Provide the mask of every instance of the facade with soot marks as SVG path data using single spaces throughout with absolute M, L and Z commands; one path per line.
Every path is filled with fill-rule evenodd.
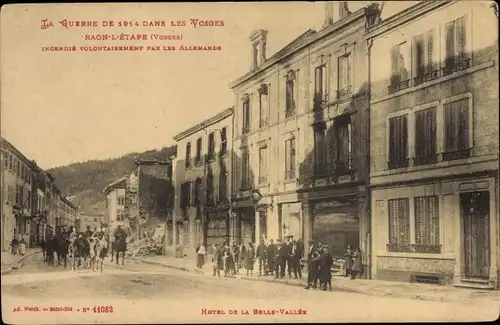
M 499 247 L 498 186 L 499 151 L 498 76 L 497 18 L 487 2 L 444 1 L 440 2 L 422 2 L 370 28 L 366 36 L 371 48 L 370 54 L 371 112 L 371 166 L 370 177 L 373 245 L 371 273 L 374 278 L 404 281 L 436 283 L 485 288 L 498 288 L 500 253 Z
M 325 25 L 320 31 L 309 30 L 269 58 L 265 56 L 267 36 L 266 30 L 256 30 L 250 38 L 253 53 L 250 71 L 230 85 L 235 94 L 235 109 L 233 149 L 241 158 L 241 164 L 233 163 L 233 211 L 255 229 L 248 237 L 255 242 L 260 238 L 279 239 L 290 236 L 304 240 L 306 250 L 310 239 L 321 240 L 331 246 L 335 257 L 343 258 L 345 247 L 349 244 L 369 252 L 369 205 L 366 198 L 368 174 L 368 145 L 367 56 L 364 36 L 366 29 L 378 16 L 379 10 L 375 4 L 353 12 L 349 11 L 346 2 L 328 2 L 325 7 Z M 263 198 L 256 204 L 250 199 L 252 190 L 258 190 Z

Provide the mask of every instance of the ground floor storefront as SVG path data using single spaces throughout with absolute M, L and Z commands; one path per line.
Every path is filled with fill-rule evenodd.
M 499 247 L 498 178 L 493 176 L 468 177 L 458 179 L 434 180 L 407 185 L 375 187 L 371 190 L 373 249 L 372 277 L 377 279 L 427 283 L 487 288 L 498 288 L 499 268 Z

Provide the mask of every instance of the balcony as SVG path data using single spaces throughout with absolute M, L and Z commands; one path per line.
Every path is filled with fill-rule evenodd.
M 430 70 L 428 69 L 430 68 L 426 67 L 417 72 L 417 77 L 413 78 L 413 86 L 417 86 L 425 82 L 427 82 L 438 78 L 439 74 L 439 70 L 433 70 L 429 72 L 425 73 L 424 71 Z
M 388 86 L 388 93 L 390 94 L 401 90 L 406 89 L 410 87 L 410 79 L 406 79 L 408 80 L 401 81 L 397 80 L 394 80 L 390 83 L 392 84 Z
M 441 245 L 433 245 L 411 244 L 398 244 L 392 243 L 394 244 L 387 244 L 386 248 L 388 252 L 407 253 L 425 253 L 440 254 L 441 252 Z
M 242 134 L 246 134 L 250 132 L 251 128 L 251 126 L 249 125 L 244 125 L 242 129 Z
M 414 163 L 413 165 L 417 166 L 419 165 L 423 165 L 437 163 L 438 159 L 437 154 L 432 154 L 428 155 L 416 155 L 416 157 L 414 159 Z
M 261 118 L 259 122 L 259 127 L 262 128 L 267 127 L 269 124 L 269 118 L 265 117 L 267 118 Z
M 352 87 L 353 86 L 349 85 L 337 91 L 337 98 L 338 100 L 342 100 L 348 98 L 352 96 Z
M 445 65 L 442 69 L 441 67 L 443 77 L 444 76 L 449 75 L 455 72 L 456 72 L 467 69 L 471 67 L 471 59 L 469 58 L 464 58 L 452 57 L 445 60 Z
M 463 149 L 454 151 L 450 151 L 442 153 L 442 157 L 444 161 L 454 160 L 458 159 L 469 158 L 471 155 L 471 148 L 466 148 L 468 149 Z
M 409 159 L 405 158 L 402 158 L 398 159 L 392 160 L 388 162 L 388 169 L 391 169 L 404 168 L 409 166 Z
M 294 180 L 296 177 L 296 169 L 294 168 L 290 169 L 285 171 L 285 180 Z

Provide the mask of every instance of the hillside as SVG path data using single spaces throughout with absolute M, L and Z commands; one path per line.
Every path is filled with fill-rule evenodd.
M 56 185 L 65 195 L 71 195 L 76 197 L 71 202 L 80 207 L 78 212 L 91 213 L 105 213 L 105 197 L 103 194 L 104 187 L 115 180 L 132 171 L 136 168 L 134 162 L 137 159 L 168 159 L 171 155 L 176 153 L 176 146 L 171 146 L 156 150 L 151 150 L 140 153 L 130 153 L 118 158 L 103 160 L 94 160 L 46 170 L 54 176 Z

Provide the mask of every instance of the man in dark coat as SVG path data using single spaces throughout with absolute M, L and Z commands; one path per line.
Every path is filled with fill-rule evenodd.
M 318 270 L 321 259 L 321 256 L 319 252 L 317 247 L 311 239 L 309 242 L 310 246 L 307 259 L 308 267 L 308 281 L 306 286 L 305 289 L 309 289 L 312 284 L 313 289 L 317 287 L 318 277 Z M 321 243 L 318 243 L 318 247 L 319 245 Z
M 287 236 L 285 240 L 284 246 L 286 258 L 285 256 L 286 269 L 287 267 L 289 277 L 292 277 L 292 263 L 290 259 L 290 255 L 292 247 L 292 240 L 293 236 Z
M 274 244 L 272 238 L 267 248 L 267 261 L 268 269 L 271 275 L 273 275 L 273 273 L 275 270 L 276 266 L 275 262 L 276 258 L 276 247 Z
M 322 249 L 321 259 L 319 273 L 319 277 L 321 290 L 327 291 L 327 286 L 330 291 L 332 290 L 331 282 L 332 274 L 331 270 L 333 263 L 333 258 L 329 250 L 329 246 L 323 246 Z
M 295 241 L 293 241 L 292 244 L 291 248 L 289 252 L 289 264 L 290 262 L 291 271 L 293 271 L 295 279 L 297 279 L 297 274 L 301 280 L 302 276 L 302 270 L 300 266 L 300 261 L 303 256 L 302 252 L 299 247 Z
M 264 274 L 267 275 L 266 262 L 266 257 L 267 249 L 266 247 L 263 239 L 261 239 L 256 251 L 256 255 L 259 263 L 259 276 L 262 276 L 262 270 L 264 266 Z
M 217 276 L 220 277 L 220 271 L 222 263 L 222 252 L 218 244 L 215 244 L 213 247 L 214 250 L 213 253 L 212 261 L 213 265 L 213 276 Z
M 275 264 L 276 262 L 275 274 L 275 278 L 283 278 L 285 274 L 285 267 L 286 263 L 287 253 L 286 245 L 282 244 L 280 240 L 277 241 L 276 250 L 276 259 Z

